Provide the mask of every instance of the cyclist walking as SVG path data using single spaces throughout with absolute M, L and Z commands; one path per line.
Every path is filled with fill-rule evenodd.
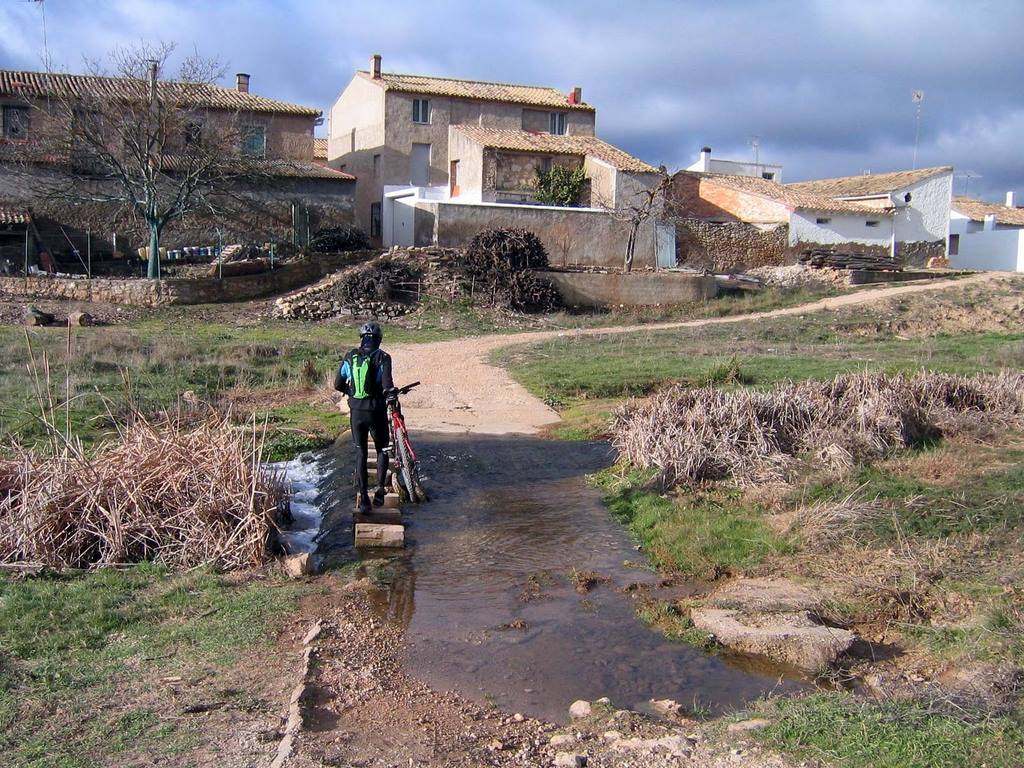
M 367 322 L 360 327 L 360 346 L 346 354 L 335 377 L 334 389 L 348 395 L 352 437 L 357 459 L 356 481 L 358 494 L 356 508 L 360 512 L 367 513 L 372 509 L 368 491 L 367 461 L 368 439 L 372 436 L 377 452 L 377 487 L 373 499 L 373 506 L 383 506 L 385 498 L 385 485 L 388 468 L 388 455 L 385 451 L 389 443 L 389 428 L 387 420 L 387 399 L 393 395 L 394 388 L 391 356 L 381 349 L 382 331 L 377 322 Z

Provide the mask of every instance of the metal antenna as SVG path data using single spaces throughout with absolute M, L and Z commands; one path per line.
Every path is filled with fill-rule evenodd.
M 920 122 L 922 106 L 925 94 L 923 90 L 914 90 L 912 93 L 912 102 L 916 104 L 916 114 L 915 137 L 912 169 L 916 169 L 920 128 Z
M 755 172 L 759 174 L 759 153 L 760 137 L 755 135 L 751 137 L 750 143 L 754 151 L 755 167 Z
M 30 2 L 34 2 L 38 4 L 40 9 L 41 15 L 44 55 L 44 65 L 47 73 L 51 73 L 51 62 L 48 47 L 46 22 L 45 13 L 45 4 L 44 0 L 30 0 Z

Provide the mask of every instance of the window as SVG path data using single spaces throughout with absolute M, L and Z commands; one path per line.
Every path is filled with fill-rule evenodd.
M 413 122 L 421 124 L 430 124 L 430 101 L 427 99 L 413 99 Z
M 878 227 L 879 225 L 879 221 L 875 220 L 869 220 L 865 222 L 865 226 L 870 227 Z
M 550 133 L 556 135 L 564 135 L 566 132 L 566 113 L 554 112 L 549 114 L 550 124 Z
M 198 146 L 202 146 L 202 123 L 198 122 L 188 122 L 185 127 L 184 134 L 184 143 L 186 147 L 191 145 Z
M 29 108 L 22 106 L 4 106 L 2 115 L 3 121 L 3 137 L 7 139 L 18 140 L 27 139 L 29 124 Z
M 266 130 L 265 126 L 259 125 L 250 125 L 243 128 L 242 139 L 242 153 L 250 157 L 262 158 L 266 156 Z
M 959 234 L 950 234 L 949 239 L 948 256 L 954 256 L 958 255 L 959 247 Z
M 827 217 L 817 217 L 816 220 L 816 224 L 821 225 L 828 224 L 831 222 L 831 218 Z
M 380 166 L 381 154 L 374 154 L 372 158 L 372 172 L 374 178 L 379 178 L 380 174 Z
M 773 172 L 762 172 L 762 178 L 766 180 L 774 180 L 775 178 L 775 173 Z
M 382 205 L 380 202 L 372 202 L 370 208 L 370 237 L 380 237 L 382 229 L 382 219 L 381 215 Z

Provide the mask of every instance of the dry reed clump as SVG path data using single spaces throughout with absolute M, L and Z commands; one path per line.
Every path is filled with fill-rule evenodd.
M 723 391 L 711 386 L 696 388 L 678 385 L 641 401 L 633 401 L 618 410 L 613 421 L 614 443 L 621 457 L 634 466 L 658 468 L 667 484 L 730 479 L 741 485 L 785 480 L 802 457 L 811 457 L 833 470 L 846 469 L 860 461 L 883 457 L 900 448 L 914 446 L 945 435 L 973 435 L 1024 423 L 1024 373 L 1007 373 L 970 377 L 924 372 L 912 376 L 865 372 L 840 375 L 829 381 L 789 383 L 768 391 Z
M 254 422 L 246 431 L 234 428 L 225 417 L 211 414 L 196 421 L 167 416 L 151 423 L 137 414 L 118 436 L 88 454 L 74 439 L 65 441 L 61 450 L 42 453 L 15 446 L 0 459 L 0 563 L 30 562 L 56 567 L 82 568 L 153 560 L 177 569 L 207 564 L 226 570 L 258 566 L 268 557 L 268 542 L 287 498 L 281 480 L 266 471 L 261 464 L 262 440 Z

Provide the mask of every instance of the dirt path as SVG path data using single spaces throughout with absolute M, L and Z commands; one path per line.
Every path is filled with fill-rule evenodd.
M 411 425 L 420 430 L 488 434 L 535 433 L 545 426 L 559 421 L 559 415 L 519 384 L 504 370 L 487 362 L 489 354 L 499 348 L 562 337 L 574 337 L 700 327 L 795 315 L 850 306 L 874 303 L 897 296 L 976 284 L 1007 278 L 1004 273 L 985 273 L 967 278 L 869 289 L 783 309 L 728 317 L 578 330 L 499 334 L 432 343 L 399 345 L 390 349 L 395 362 L 396 379 L 401 383 L 419 380 L 423 385 L 402 401 Z

